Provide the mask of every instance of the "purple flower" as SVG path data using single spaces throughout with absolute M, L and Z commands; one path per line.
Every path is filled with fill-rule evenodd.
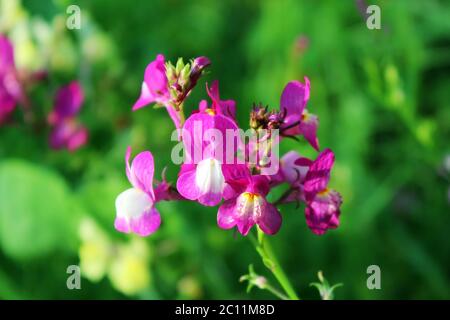
M 22 86 L 18 78 L 17 71 L 15 66 L 13 46 L 7 37 L 0 35 L 0 124 L 6 120 L 10 114 L 14 111 L 15 107 L 18 102 L 25 103 L 25 98 L 23 91 Z
M 342 199 L 339 193 L 327 187 L 330 177 L 330 172 L 334 162 L 334 154 L 330 149 L 326 149 L 319 154 L 316 160 L 311 163 L 304 179 L 303 188 L 304 197 L 306 202 L 305 214 L 308 227 L 317 235 L 323 234 L 329 229 L 337 228 L 339 224 L 340 206 L 342 203 Z M 300 165 L 304 164 L 304 160 L 298 159 L 295 164 Z
M 305 76 L 305 85 L 298 81 L 290 81 L 285 87 L 282 93 L 280 101 L 280 107 L 281 111 L 284 115 L 284 122 L 280 129 L 281 129 L 284 136 L 303 135 L 313 148 L 319 151 L 319 146 L 317 137 L 318 117 L 307 112 L 305 108 L 310 96 L 310 80 Z
M 168 80 L 166 74 L 165 59 L 163 54 L 159 54 L 155 60 L 149 63 L 146 68 L 144 76 L 144 80 L 142 84 L 140 97 L 136 102 L 133 107 L 133 111 L 137 110 L 152 103 L 157 103 L 163 105 L 167 107 L 170 101 L 170 95 L 168 85 Z
M 177 184 L 178 192 L 184 197 L 191 200 L 196 200 L 200 203 L 207 206 L 215 206 L 222 200 L 222 194 L 225 184 L 222 168 L 227 151 L 227 147 L 225 139 L 226 135 L 226 130 L 237 130 L 235 123 L 227 117 L 215 113 L 214 109 L 208 108 L 192 115 L 186 120 L 182 132 L 182 137 L 186 156 L 186 160 L 180 172 Z M 236 148 L 237 144 L 234 140 L 234 146 L 227 146 Z
M 311 197 L 317 193 L 323 191 L 327 187 L 330 177 L 331 168 L 333 167 L 335 157 L 333 152 L 329 149 L 325 149 L 318 155 L 317 159 L 312 162 L 309 168 L 305 178 L 304 185 L 304 189 L 307 199 Z M 295 164 L 302 165 L 302 159 L 296 160 Z
M 160 215 L 154 205 L 159 199 L 155 196 L 155 192 L 153 188 L 154 168 L 154 161 L 151 152 L 147 151 L 139 153 L 133 160 L 131 167 L 129 163 L 132 148 L 128 147 L 125 158 L 126 166 L 126 172 L 128 179 L 132 186 L 132 188 L 126 190 L 120 194 L 116 199 L 116 212 L 115 227 L 118 231 L 126 233 L 132 232 L 141 236 L 146 236 L 153 233 L 159 228 L 161 221 Z
M 156 59 L 149 64 L 145 70 L 144 79 L 142 84 L 140 96 L 131 110 L 135 111 L 152 103 L 156 103 L 166 108 L 177 129 L 182 128 L 182 118 L 180 112 L 180 106 L 189 95 L 192 90 L 203 73 L 203 71 L 210 63 L 209 59 L 205 57 L 199 57 L 194 59 L 191 64 L 184 64 L 180 58 L 179 62 L 175 68 L 169 61 L 166 65 L 164 55 L 159 54 Z
M 285 114 L 283 126 L 280 128 L 286 130 L 283 132 L 287 135 L 295 135 L 300 134 L 299 127 L 301 120 L 302 114 L 309 99 L 310 93 L 310 84 L 309 79 L 305 76 L 305 85 L 298 81 L 292 81 L 287 84 L 283 90 L 280 100 L 280 110 Z
M 342 203 L 342 199 L 339 193 L 334 190 L 326 189 L 314 195 L 313 199 L 308 202 L 305 212 L 306 221 L 308 226 L 315 234 L 320 235 L 324 234 L 329 229 L 336 229 L 339 225 L 340 207 Z
M 74 151 L 87 143 L 88 137 L 88 130 L 84 126 L 79 123 L 73 118 L 71 118 L 58 122 L 53 128 L 50 134 L 49 143 L 52 149 L 66 149 L 70 151 Z
M 227 200 L 220 206 L 218 213 L 217 219 L 219 227 L 225 229 L 229 229 L 236 227 L 241 234 L 246 236 L 251 228 L 256 224 L 264 233 L 272 235 L 278 232 L 281 226 L 282 218 L 276 207 L 267 201 L 266 197 L 270 189 L 268 177 L 259 175 L 251 175 L 249 169 L 244 165 L 226 165 L 224 172 L 226 181 L 228 185 L 226 195 Z
M 88 131 L 76 118 L 81 108 L 84 99 L 84 95 L 82 87 L 77 81 L 74 81 L 69 84 L 60 88 L 57 92 L 55 96 L 53 111 L 49 114 L 48 119 L 49 124 L 53 127 L 50 134 L 49 141 L 50 146 L 54 149 L 66 149 L 73 152 L 88 142 Z
M 72 81 L 71 83 L 65 86 L 60 88 L 56 94 L 54 104 L 53 111 L 49 114 L 48 120 L 50 124 L 56 124 L 61 122 L 68 118 L 72 118 L 76 116 L 79 112 L 81 107 L 84 100 L 84 94 L 81 85 L 76 81 Z

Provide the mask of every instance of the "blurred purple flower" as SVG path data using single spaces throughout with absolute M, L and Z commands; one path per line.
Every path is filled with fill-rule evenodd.
M 74 118 L 71 118 L 60 121 L 52 128 L 50 135 L 49 141 L 51 148 L 56 149 L 66 149 L 70 151 L 74 151 L 86 144 L 88 139 L 88 130 L 84 126 L 79 123 Z
M 76 118 L 81 108 L 84 98 L 84 94 L 81 86 L 78 82 L 74 81 L 69 84 L 60 88 L 57 92 L 55 96 L 53 111 L 49 114 L 48 119 L 49 124 L 53 127 L 50 134 L 49 141 L 51 148 L 56 149 L 66 149 L 73 152 L 88 142 L 88 131 Z
M 17 103 L 25 103 L 25 98 L 21 83 L 20 83 L 14 60 L 14 51 L 11 43 L 6 36 L 0 35 L 0 124 L 5 121 L 14 110 Z
M 73 81 L 68 85 L 60 88 L 56 94 L 53 111 L 50 114 L 48 119 L 50 124 L 57 124 L 63 121 L 68 118 L 72 118 L 76 116 L 79 112 L 81 107 L 84 100 L 84 94 L 81 85 L 77 81 Z

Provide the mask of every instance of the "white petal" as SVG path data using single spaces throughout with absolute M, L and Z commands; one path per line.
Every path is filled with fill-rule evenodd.
M 150 197 L 144 192 L 138 189 L 134 188 L 130 188 L 118 195 L 116 199 L 116 213 L 118 217 L 123 217 L 129 219 L 138 217 L 148 210 L 154 205 Z
M 217 160 L 213 158 L 208 158 L 210 159 L 205 159 L 199 162 L 196 169 L 195 181 L 197 186 L 203 194 L 208 193 L 220 193 L 223 191 L 224 185 L 225 180 L 222 172 L 221 163 Z

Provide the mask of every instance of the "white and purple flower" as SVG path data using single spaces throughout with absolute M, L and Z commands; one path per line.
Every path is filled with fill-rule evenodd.
M 116 199 L 116 212 L 115 227 L 118 231 L 126 233 L 132 232 L 141 236 L 148 236 L 157 230 L 161 223 L 161 218 L 159 213 L 154 206 L 156 202 L 160 200 L 155 196 L 155 192 L 153 187 L 154 171 L 154 162 L 153 155 L 148 151 L 140 152 L 134 159 L 130 166 L 131 147 L 128 147 L 125 158 L 126 166 L 126 172 L 128 179 L 132 186 L 120 194 Z
M 206 206 L 216 206 L 222 199 L 222 195 L 225 185 L 225 180 L 223 174 L 222 167 L 228 151 L 229 154 L 231 148 L 237 148 L 237 142 L 233 139 L 233 146 L 227 146 L 227 141 L 223 141 L 227 130 L 237 130 L 236 124 L 229 118 L 223 115 L 217 114 L 215 110 L 211 108 L 201 108 L 201 111 L 190 116 L 185 123 L 182 132 L 182 136 L 186 158 L 179 175 L 177 183 L 177 188 L 180 194 L 187 199 L 195 200 Z

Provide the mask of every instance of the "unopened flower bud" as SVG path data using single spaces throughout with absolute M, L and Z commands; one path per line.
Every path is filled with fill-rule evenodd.
M 254 278 L 252 282 L 254 283 L 254 285 L 261 289 L 265 289 L 267 284 L 267 279 L 265 277 L 261 276 L 258 276 Z
M 194 59 L 192 63 L 191 74 L 193 75 L 199 73 L 204 70 L 204 69 L 210 65 L 210 60 L 206 57 L 202 56 Z
M 166 76 L 168 80 L 169 85 L 171 85 L 175 82 L 177 77 L 176 76 L 176 71 L 174 66 L 169 62 L 167 62 L 166 65 Z
M 180 75 L 181 72 L 185 65 L 183 61 L 183 58 L 179 58 L 177 61 L 175 69 L 176 69 L 176 74 L 177 76 Z
M 179 85 L 184 88 L 184 87 L 188 87 L 190 79 L 191 67 L 189 63 L 184 66 L 179 75 L 178 82 Z

